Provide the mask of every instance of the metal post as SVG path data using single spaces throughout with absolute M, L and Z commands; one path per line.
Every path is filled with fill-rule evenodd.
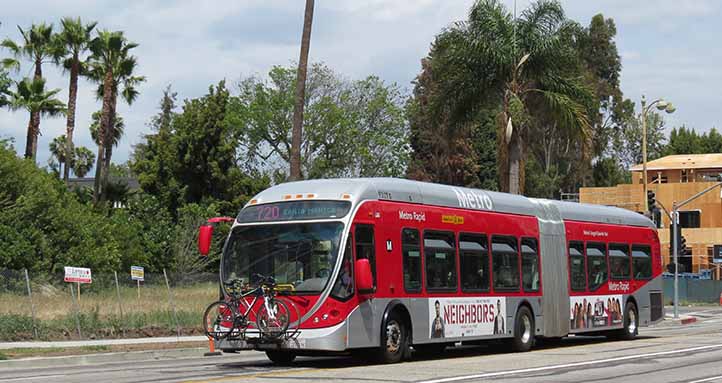
M 120 316 L 120 320 L 121 328 L 123 335 L 124 338 L 125 336 L 124 318 L 123 311 L 121 302 L 121 298 L 119 288 L 119 284 L 118 279 L 117 272 L 114 271 L 115 280 L 117 296 L 118 301 L 118 305 Z
M 164 276 L 166 285 L 167 286 L 169 303 L 172 309 L 178 337 L 182 336 L 181 335 L 180 327 L 178 321 L 176 310 L 173 300 L 171 291 L 165 268 L 164 267 L 163 272 Z
M 75 313 L 76 325 L 79 338 L 82 339 L 82 335 L 81 330 L 79 315 L 80 315 L 80 309 L 75 297 L 74 287 L 72 283 L 69 283 L 69 287 L 74 307 L 75 307 Z
M 27 269 L 24 270 L 25 275 L 27 290 L 30 302 L 31 310 L 32 325 L 33 329 L 34 337 L 36 339 L 38 338 L 38 334 L 36 325 L 36 321 L 35 317 L 36 317 L 35 309 L 33 300 L 32 295 L 30 283 L 29 274 Z
M 678 213 L 676 204 L 673 204 L 672 221 L 673 232 L 672 245 L 673 254 L 674 270 L 674 302 L 673 300 L 674 308 L 674 318 L 677 319 L 679 318 L 679 311 L 678 304 L 679 306 L 678 285 L 678 242 L 679 240 L 677 231 L 678 221 Z
M 643 137 L 642 138 L 642 145 L 643 167 L 643 191 L 644 211 L 646 215 L 649 209 L 647 198 L 647 139 L 646 116 L 646 99 L 644 95 L 642 95 L 641 103 L 642 115 L 641 113 Z

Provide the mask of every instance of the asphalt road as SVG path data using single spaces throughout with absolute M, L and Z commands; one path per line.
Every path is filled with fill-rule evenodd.
M 599 381 L 630 382 L 696 382 L 722 382 L 722 308 L 695 313 L 701 320 L 692 325 L 678 325 L 667 322 L 655 328 L 642 328 L 640 337 L 633 341 L 609 341 L 601 337 L 572 337 L 553 342 L 540 343 L 529 353 L 513 353 L 501 351 L 498 346 L 491 344 L 481 347 L 461 347 L 452 349 L 433 359 L 419 359 L 395 365 L 371 365 L 346 357 L 322 358 L 299 358 L 293 367 L 277 367 L 270 364 L 262 353 L 250 352 L 213 357 L 195 356 L 195 353 L 158 355 L 146 359 L 130 358 L 123 354 L 105 356 L 102 360 L 86 359 L 38 359 L 23 366 L 6 367 L 0 366 L 0 382 L 178 382 L 304 382 L 327 381 L 352 382 L 417 382 L 432 383 L 482 381 L 507 382 L 589 382 Z

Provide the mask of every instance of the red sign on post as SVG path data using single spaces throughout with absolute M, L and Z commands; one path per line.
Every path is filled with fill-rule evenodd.
M 65 266 L 64 269 L 65 273 L 64 280 L 66 282 L 88 283 L 92 283 L 91 269 L 88 268 L 70 267 Z

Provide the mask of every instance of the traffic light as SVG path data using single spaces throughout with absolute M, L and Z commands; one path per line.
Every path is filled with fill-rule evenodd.
M 684 236 L 680 235 L 678 238 L 678 255 L 682 256 L 686 255 L 686 238 L 685 240 Z
M 654 211 L 654 210 L 656 206 L 656 199 L 655 192 L 648 189 L 647 194 L 647 205 L 648 209 L 650 212 Z

